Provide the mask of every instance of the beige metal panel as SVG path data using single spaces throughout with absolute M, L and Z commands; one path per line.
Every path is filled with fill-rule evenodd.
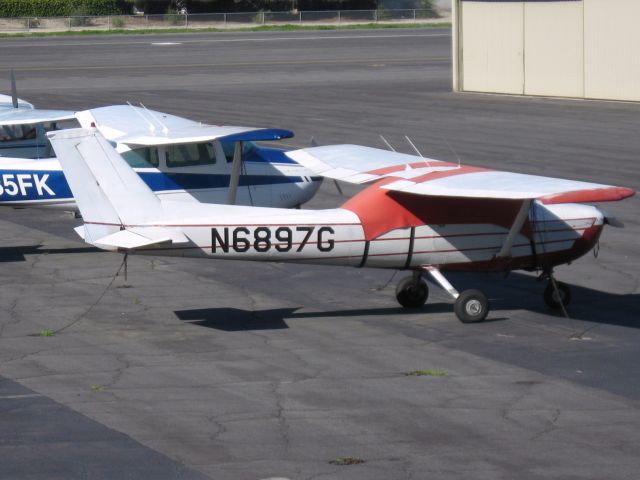
M 525 2 L 524 21 L 525 69 L 525 95 L 539 95 L 573 97 L 584 97 L 583 2 L 569 1 L 571 2 Z
M 585 58 L 585 97 L 590 98 L 640 101 L 640 29 L 637 24 L 640 17 L 640 0 L 584 0 Z
M 462 84 L 465 91 L 473 91 L 519 94 L 524 94 L 524 75 L 523 52 L 524 30 L 523 22 L 524 8 L 523 2 L 485 2 L 463 1 L 461 11 L 462 26 L 461 30 L 462 40 Z
M 460 70 L 460 58 L 459 53 L 460 49 L 459 44 L 461 38 L 460 31 L 461 27 L 460 4 L 459 6 L 461 0 L 452 0 L 452 63 L 453 70 L 452 75 L 452 87 L 454 92 L 457 92 L 461 90 L 460 77 L 461 79 Z

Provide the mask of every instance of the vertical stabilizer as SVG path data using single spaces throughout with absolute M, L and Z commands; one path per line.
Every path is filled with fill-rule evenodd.
M 50 132 L 48 136 L 64 171 L 67 180 L 85 222 L 85 239 L 91 243 L 126 227 L 144 224 L 160 214 L 162 206 L 159 200 L 142 180 L 96 129 L 73 129 Z

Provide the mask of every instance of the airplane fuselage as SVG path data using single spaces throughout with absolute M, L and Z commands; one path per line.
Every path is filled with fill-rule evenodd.
M 266 159 L 257 155 L 243 163 L 244 171 L 240 178 L 236 201 L 237 205 L 256 205 L 279 208 L 288 208 L 300 205 L 311 199 L 320 186 L 321 178 L 314 175 L 307 169 L 278 154 L 279 150 L 263 148 L 260 153 L 268 151 L 270 156 Z M 20 159 L 0 158 L 0 205 L 19 208 L 34 207 L 64 210 L 78 210 L 58 160 L 54 158 L 42 159 Z M 194 201 L 223 204 L 227 203 L 231 165 L 225 161 L 216 164 L 180 166 L 167 168 L 149 167 L 133 167 L 150 188 L 160 197 L 176 201 Z
M 367 200 L 368 188 L 340 208 L 331 210 L 286 210 L 209 206 L 200 212 L 210 211 L 205 220 L 195 218 L 189 219 L 188 211 L 174 213 L 176 221 L 169 220 L 152 225 L 179 228 L 191 241 L 187 244 L 175 244 L 171 248 L 157 247 L 139 249 L 135 253 L 221 259 L 313 263 L 335 265 L 400 269 L 415 269 L 424 266 L 435 266 L 442 270 L 466 270 L 499 271 L 518 269 L 533 270 L 570 262 L 591 250 L 597 241 L 604 225 L 604 216 L 597 208 L 582 204 L 535 205 L 513 244 L 508 258 L 497 258 L 507 236 L 514 216 L 512 206 L 505 206 L 502 210 L 482 209 L 482 202 L 473 202 L 479 208 L 474 212 L 441 212 L 444 207 L 440 200 L 423 199 L 421 211 L 410 211 L 396 201 L 396 212 L 391 216 L 377 201 L 370 212 L 364 211 L 358 197 Z M 432 209 L 434 221 L 419 224 L 414 220 Z M 382 190 L 371 186 L 375 195 L 388 195 Z M 455 200 L 449 207 L 456 208 Z

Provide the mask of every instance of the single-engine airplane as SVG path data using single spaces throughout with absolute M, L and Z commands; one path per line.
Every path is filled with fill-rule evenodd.
M 550 280 L 544 295 L 548 304 L 557 308 L 569 302 L 569 288 L 554 281 L 552 268 L 579 258 L 594 247 L 606 223 L 615 225 L 617 221 L 598 208 L 580 203 L 622 200 L 635 194 L 633 189 L 583 182 L 497 171 L 353 145 L 320 146 L 287 152 L 288 156 L 322 176 L 358 184 L 374 182 L 339 208 L 315 211 L 173 202 L 156 196 L 96 129 L 80 129 L 49 133 L 85 223 L 76 229 L 86 242 L 106 250 L 157 255 L 324 264 L 413 270 L 413 275 L 400 282 L 395 295 L 403 307 L 420 307 L 427 301 L 428 289 L 422 274 L 426 272 L 455 299 L 454 312 L 465 323 L 483 321 L 490 309 L 487 297 L 477 289 L 458 293 L 441 272 L 452 270 L 479 271 L 541 270 Z
M 24 110 L 5 119 L 0 116 L 0 206 L 52 208 L 66 210 L 77 209 L 63 172 L 46 137 L 47 132 L 67 128 L 61 121 L 70 119 L 84 127 L 95 126 L 127 161 L 157 195 L 183 201 L 193 201 L 287 208 L 299 206 L 312 198 L 319 188 L 322 178 L 285 155 L 285 149 L 259 146 L 255 141 L 270 141 L 293 137 L 292 131 L 281 129 L 207 125 L 176 116 L 129 105 L 116 105 L 78 112 L 39 110 Z
M 50 147 L 46 138 L 46 132 L 58 128 L 58 122 L 71 120 L 75 120 L 74 111 L 58 110 L 49 110 L 37 109 L 30 103 L 18 98 L 14 73 L 11 70 L 11 96 L 0 94 L 0 156 L 5 157 L 30 158 L 51 157 Z M 71 126 L 78 126 L 77 122 Z

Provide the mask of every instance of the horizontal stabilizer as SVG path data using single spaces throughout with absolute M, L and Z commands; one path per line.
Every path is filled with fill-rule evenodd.
M 80 225 L 80 226 L 74 228 L 74 230 L 84 241 L 85 239 L 85 227 L 84 225 Z
M 144 231 L 144 235 L 135 231 L 137 229 L 125 229 L 93 241 L 95 245 L 104 248 L 135 249 L 157 245 L 188 242 L 188 239 L 180 232 L 176 230 L 157 228 L 157 235 L 153 234 L 149 235 L 149 230 L 147 227 Z M 164 232 L 164 236 L 160 235 Z

